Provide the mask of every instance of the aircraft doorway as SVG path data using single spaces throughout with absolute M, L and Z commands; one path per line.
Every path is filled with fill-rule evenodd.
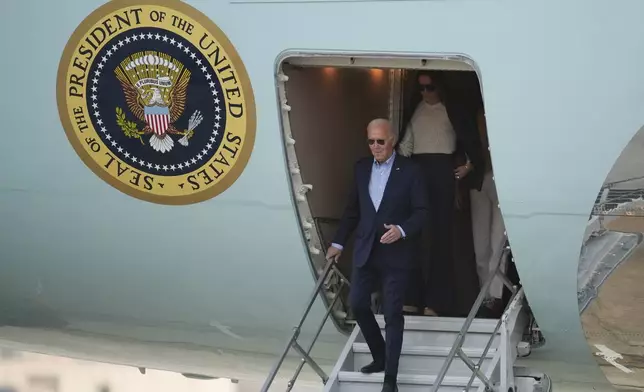
M 404 137 L 405 129 L 422 97 L 419 91 L 417 76 L 420 61 L 413 64 L 409 61 L 398 68 L 394 62 L 380 68 L 375 63 L 358 66 L 359 58 L 333 59 L 325 64 L 319 59 L 299 58 L 283 62 L 279 76 L 279 92 L 282 103 L 282 120 L 288 164 L 298 215 L 302 223 L 304 238 L 308 242 L 313 268 L 319 272 L 325 264 L 324 253 L 337 229 L 345 207 L 353 174 L 352 169 L 356 160 L 370 154 L 365 135 L 367 122 L 378 117 L 389 118 L 399 133 L 399 141 Z M 441 280 L 453 296 L 447 311 L 440 316 L 462 317 L 467 315 L 479 292 L 480 288 L 476 265 L 470 205 L 470 191 L 465 183 L 457 183 L 452 216 L 453 228 L 451 251 L 451 263 L 430 281 Z M 472 68 L 459 61 L 437 61 L 437 70 L 444 88 L 442 92 L 451 101 L 457 100 L 468 118 L 475 124 L 483 106 L 478 79 Z M 350 279 L 353 237 L 346 245 L 339 263 L 340 270 Z M 348 289 L 340 293 L 343 303 L 335 314 L 341 317 L 351 310 L 346 306 Z M 429 252 L 426 246 L 419 252 Z M 409 300 L 409 306 L 418 305 Z M 421 315 L 424 309 L 416 307 Z

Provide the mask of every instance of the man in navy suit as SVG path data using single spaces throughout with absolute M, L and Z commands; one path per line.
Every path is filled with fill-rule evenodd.
M 385 380 L 382 391 L 387 392 L 397 391 L 397 376 L 404 329 L 403 305 L 406 286 L 416 247 L 414 241 L 427 219 L 429 210 L 427 192 L 420 169 L 410 159 L 394 154 L 396 137 L 388 120 L 377 119 L 370 122 L 367 128 L 368 142 L 373 157 L 361 159 L 355 165 L 352 191 L 335 239 L 327 252 L 327 259 L 338 259 L 352 231 L 357 228 L 354 249 L 350 304 L 373 357 L 373 362 L 361 369 L 364 374 L 385 371 Z M 386 326 L 386 343 L 381 334 L 380 329 L 371 310 L 371 293 L 378 289 L 378 283 L 382 284 L 383 300 L 383 310 Z

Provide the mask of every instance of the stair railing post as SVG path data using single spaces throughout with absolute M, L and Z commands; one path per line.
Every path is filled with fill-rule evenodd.
M 509 303 L 501 319 L 501 355 L 501 370 L 500 368 L 501 386 L 502 390 L 507 391 L 511 387 L 515 389 L 513 365 L 510 361 L 513 349 L 511 346 L 511 331 L 514 327 L 516 323 L 516 318 L 514 310 L 523 299 L 525 294 L 522 288 L 516 290 L 515 286 L 516 291 Z M 515 318 L 510 319 L 511 315 Z
M 268 392 L 268 391 L 274 380 L 289 351 L 292 347 L 300 333 L 302 325 L 303 325 L 318 295 L 321 288 L 329 273 L 332 269 L 335 263 L 336 262 L 332 259 L 327 262 L 322 273 L 317 280 L 316 285 L 310 297 L 305 310 L 297 326 L 293 328 L 293 333 L 290 338 L 278 361 L 276 361 L 262 387 L 261 392 Z
M 309 355 L 321 332 L 325 324 L 340 296 L 336 294 L 336 296 L 331 303 L 328 308 L 322 321 L 317 330 L 309 346 L 306 351 L 306 355 Z M 294 375 L 289 382 L 287 388 L 286 392 L 290 392 L 292 389 L 304 365 L 307 361 L 306 358 L 303 358 L 298 366 Z M 341 289 L 346 285 L 343 277 L 342 282 L 339 289 Z M 325 375 L 323 378 L 323 382 L 326 383 L 328 377 Z
M 500 258 L 499 262 L 496 267 L 494 273 L 490 275 L 482 288 L 463 325 L 457 336 L 457 337 L 439 373 L 432 386 L 431 392 L 437 392 L 440 385 L 444 379 L 451 364 L 458 351 L 461 349 L 466 335 L 487 294 L 494 279 L 499 271 L 503 258 L 507 255 L 507 251 L 511 248 L 508 246 L 504 246 Z
M 509 300 L 507 305 L 504 310 L 503 316 L 499 319 L 496 325 L 493 333 L 487 343 L 482 355 L 479 359 L 477 366 L 480 368 L 497 334 L 502 328 L 504 323 L 507 324 L 508 313 L 516 306 L 516 302 L 523 298 L 516 298 L 520 295 L 524 295 L 522 289 L 518 290 L 515 285 L 512 288 L 513 293 Z M 477 375 L 473 373 L 471 376 L 465 389 L 465 391 L 468 391 Z M 502 347 L 498 352 L 501 354 L 503 353 Z M 507 327 L 509 332 L 509 324 Z M 500 377 L 504 377 L 502 373 Z M 503 339 L 503 334 L 500 338 Z

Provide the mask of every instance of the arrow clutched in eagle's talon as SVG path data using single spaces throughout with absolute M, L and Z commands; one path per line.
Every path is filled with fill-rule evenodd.
M 192 131 L 203 121 L 203 117 L 201 113 L 197 109 L 190 118 L 188 128 L 184 136 L 180 140 L 179 138 L 179 143 L 184 146 L 188 146 L 188 140 L 194 132 Z

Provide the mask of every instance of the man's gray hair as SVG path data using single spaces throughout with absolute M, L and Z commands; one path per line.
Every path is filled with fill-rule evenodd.
M 373 127 L 385 127 L 393 138 L 394 139 L 394 143 L 396 142 L 398 138 L 398 134 L 397 130 L 394 130 L 391 123 L 388 119 L 382 118 L 377 118 L 370 121 L 367 127 L 367 130 Z

